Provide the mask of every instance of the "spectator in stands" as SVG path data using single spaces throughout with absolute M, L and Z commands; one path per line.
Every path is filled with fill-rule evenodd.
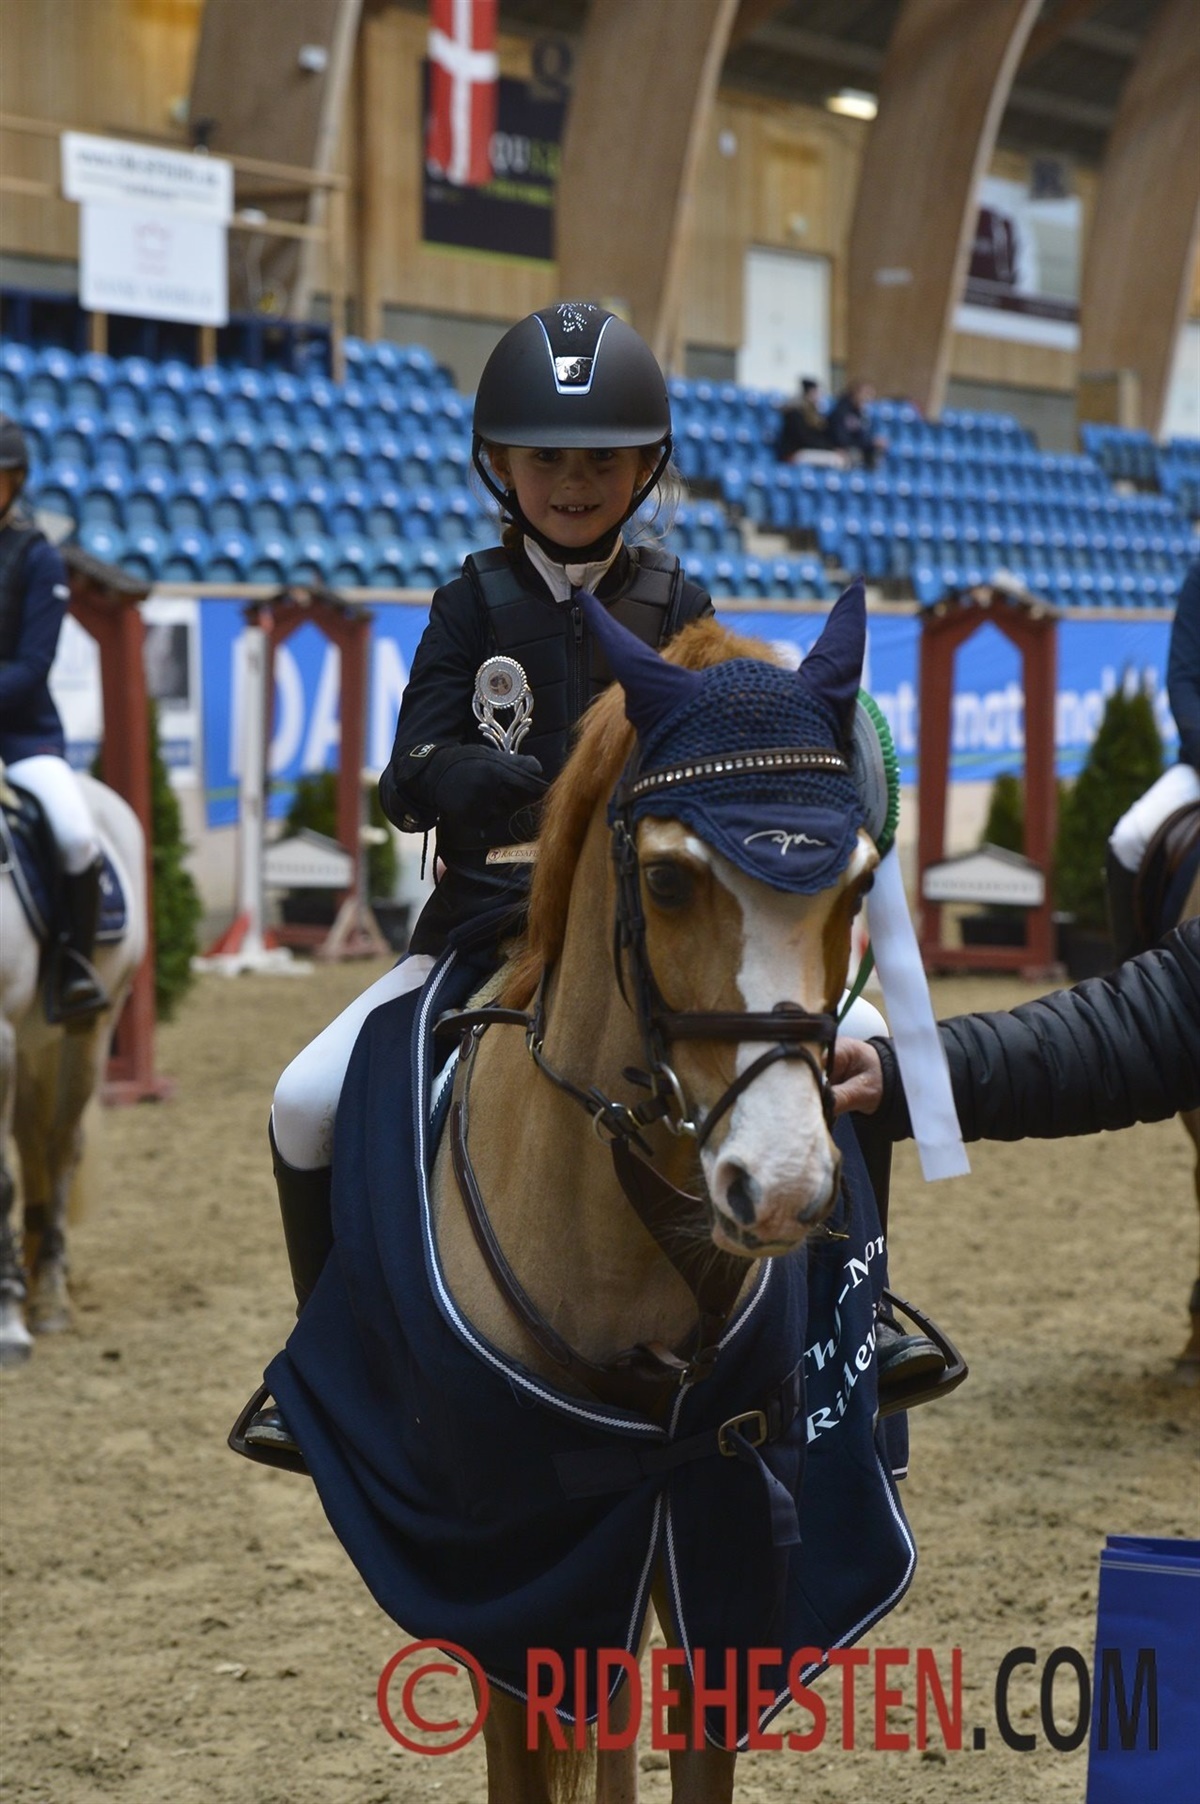
M 1109 840 L 1107 859 L 1108 896 L 1114 941 L 1120 959 L 1141 949 L 1135 917 L 1135 891 L 1138 872 L 1155 832 L 1173 813 L 1200 800 L 1200 562 L 1191 564 L 1180 591 L 1170 641 L 1167 672 L 1168 697 L 1180 737 L 1180 758 L 1119 820 Z
M 837 399 L 829 415 L 829 442 L 836 447 L 857 455 L 866 469 L 873 469 L 877 457 L 886 447 L 886 440 L 871 434 L 866 411 L 875 397 L 874 386 L 861 380 L 850 384 Z
M 94 824 L 78 781 L 67 760 L 63 728 L 47 682 L 69 600 L 67 574 L 60 554 L 48 543 L 20 501 L 29 463 L 25 437 L 16 421 L 0 413 L 0 757 L 7 780 L 33 795 L 41 806 L 60 858 L 62 934 L 57 948 L 55 1005 L 63 1020 L 85 1019 L 106 1007 L 109 1001 L 92 963 L 100 897 L 101 855 Z
M 830 450 L 832 446 L 820 384 L 815 378 L 803 378 L 796 396 L 782 407 L 779 433 L 775 446 L 776 456 L 780 462 L 790 462 L 803 450 Z
M 671 422 L 665 380 L 649 348 L 629 325 L 593 304 L 561 304 L 525 318 L 502 338 L 485 367 L 475 402 L 473 462 L 505 519 L 502 546 L 468 557 L 461 576 L 436 592 L 401 707 L 392 759 L 380 783 L 384 811 L 404 832 L 435 832 L 439 880 L 411 938 L 409 955 L 364 993 L 291 1063 L 276 1086 L 270 1136 L 289 1259 L 300 1305 L 316 1283 L 331 1241 L 330 1206 L 333 1120 L 349 1056 L 365 1017 L 378 1005 L 419 986 L 454 930 L 488 917 L 483 960 L 496 963 L 521 920 L 530 865 L 518 858 L 488 861 L 491 849 L 517 847 L 536 833 L 537 804 L 566 759 L 573 726 L 606 681 L 574 594 L 587 586 L 632 630 L 656 645 L 713 608 L 708 594 L 684 577 L 677 558 L 653 546 L 628 544 L 622 530 L 655 491 L 669 467 Z M 529 737 L 515 754 L 484 743 L 474 705 L 481 668 L 498 653 L 516 660 L 531 684 L 533 704 Z M 264 1410 L 246 1436 L 258 1449 L 288 1454 L 293 1444 L 277 1410 Z

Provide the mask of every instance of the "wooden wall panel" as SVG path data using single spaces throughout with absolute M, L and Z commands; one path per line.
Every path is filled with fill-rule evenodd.
M 169 107 L 188 93 L 203 0 L 0 0 L 0 110 L 99 131 L 176 134 Z M 78 249 L 78 212 L 71 203 L 0 194 L 0 248 L 28 255 L 74 259 Z M 38 140 L 0 132 L 0 166 L 8 174 L 58 182 L 59 154 L 56 140 Z
M 746 250 L 752 245 L 828 256 L 832 266 L 832 353 L 835 361 L 844 357 L 845 247 L 866 132 L 864 125 L 816 110 L 790 107 L 781 102 L 728 92 L 719 97 L 702 154 L 693 231 L 683 285 L 683 338 L 687 342 L 737 349 L 743 330 L 743 269 Z

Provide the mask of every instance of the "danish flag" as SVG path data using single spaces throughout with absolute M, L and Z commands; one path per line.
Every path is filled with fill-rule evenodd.
M 498 62 L 496 46 L 498 0 L 431 0 L 429 37 L 430 91 L 426 149 L 427 161 L 438 168 L 450 182 L 462 186 L 479 186 L 491 179 L 490 141 L 496 125 Z

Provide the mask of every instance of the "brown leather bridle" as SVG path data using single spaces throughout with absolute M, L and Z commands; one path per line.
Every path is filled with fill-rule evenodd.
M 693 1138 L 699 1153 L 719 1121 L 764 1070 L 781 1059 L 802 1059 L 814 1072 L 827 1124 L 834 1118 L 829 1071 L 837 1030 L 836 1016 L 782 1000 L 768 1012 L 672 1010 L 663 998 L 649 961 L 632 804 L 646 794 L 684 781 L 760 768 L 847 770 L 844 759 L 825 748 L 770 748 L 639 775 L 627 771 L 610 805 L 610 835 L 616 886 L 612 957 L 620 992 L 638 1021 L 645 1068 L 626 1067 L 624 1077 L 649 1095 L 634 1106 L 607 1096 L 599 1086 L 584 1088 L 553 1067 L 545 1056 L 545 975 L 539 983 L 530 1012 L 491 1006 L 448 1012 L 434 1031 L 460 1033 L 463 1093 L 450 1109 L 451 1150 L 456 1179 L 479 1249 L 501 1293 L 526 1332 L 555 1364 L 605 1403 L 657 1413 L 677 1388 L 699 1381 L 713 1368 L 723 1332 L 747 1274 L 746 1260 L 680 1239 L 678 1214 L 704 1210 L 704 1198 L 675 1188 L 651 1166 L 653 1152 L 642 1131 L 660 1121 L 672 1134 Z M 642 1343 L 603 1365 L 588 1361 L 556 1333 L 524 1290 L 499 1245 L 475 1177 L 467 1146 L 469 1081 L 478 1041 L 486 1026 L 521 1025 L 530 1055 L 543 1075 L 588 1112 L 598 1135 L 610 1145 L 615 1175 L 627 1198 L 662 1251 L 689 1285 L 697 1306 L 697 1327 L 681 1350 Z M 766 1049 L 732 1080 L 700 1123 L 669 1060 L 671 1044 L 682 1039 L 767 1043 Z

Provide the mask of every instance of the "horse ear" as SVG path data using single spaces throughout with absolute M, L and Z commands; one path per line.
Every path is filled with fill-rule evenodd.
M 622 626 L 590 591 L 580 589 L 576 594 L 589 628 L 602 647 L 615 678 L 624 691 L 626 717 L 642 739 L 647 736 L 665 717 L 696 694 L 702 683 L 701 675 L 665 660 L 660 654 Z
M 848 726 L 860 686 L 866 643 L 865 589 L 861 579 L 856 579 L 837 600 L 820 635 L 801 663 L 797 676 L 816 698 L 831 708 L 844 729 Z

